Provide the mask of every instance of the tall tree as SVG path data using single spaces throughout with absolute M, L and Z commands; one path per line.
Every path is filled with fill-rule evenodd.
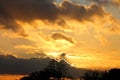
M 45 69 L 50 72 L 50 76 L 58 79 L 58 80 L 62 80 L 61 79 L 63 76 L 64 78 L 67 73 L 67 69 L 66 62 L 63 60 L 62 60 L 59 62 L 57 62 L 57 61 L 53 59 L 54 60 L 51 60 L 47 68 Z

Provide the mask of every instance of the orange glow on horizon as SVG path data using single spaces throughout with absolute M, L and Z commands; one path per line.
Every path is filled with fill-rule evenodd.
M 25 75 L 0 75 L 0 80 L 20 80 L 20 78 L 21 78 Z

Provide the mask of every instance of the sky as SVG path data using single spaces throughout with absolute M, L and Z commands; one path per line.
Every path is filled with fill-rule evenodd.
M 120 10 L 120 0 L 12 0 L 12 2 L 9 0 L 0 0 L 0 58 L 4 57 L 5 58 L 9 59 L 8 55 L 14 56 L 16 61 L 21 58 L 22 59 L 39 58 L 43 58 L 48 57 L 53 58 L 57 60 L 60 59 L 60 55 L 65 52 L 66 61 L 67 61 L 73 66 L 79 68 L 88 68 L 92 69 L 99 68 L 104 68 L 104 69 L 108 68 L 112 68 L 116 67 L 120 68 L 120 14 L 119 16 Z M 8 74 L 7 71 L 6 74 Z M 3 58 L 1 61 L 2 62 Z

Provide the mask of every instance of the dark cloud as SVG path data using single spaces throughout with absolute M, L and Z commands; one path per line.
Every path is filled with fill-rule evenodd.
M 52 36 L 51 37 L 56 40 L 58 39 L 62 39 L 67 41 L 73 44 L 74 42 L 72 38 L 64 34 L 60 33 L 52 33 Z
M 87 7 L 83 6 L 84 5 L 79 5 L 68 1 L 64 1 L 61 5 L 61 13 L 65 16 L 67 16 L 80 21 L 89 20 L 90 21 L 93 15 L 94 16 L 104 16 L 105 13 L 102 7 L 98 5 L 93 4 Z
M 99 16 L 103 16 L 105 12 L 104 12 L 103 8 L 100 8 L 102 7 L 94 4 L 88 7 L 82 6 L 84 5 L 80 5 L 67 1 L 63 1 L 65 2 L 61 3 L 61 6 L 58 6 L 54 4 L 54 0 L 11 0 L 13 1 L 7 0 L 0 0 L 0 24 L 5 26 L 0 27 L 0 28 L 9 29 L 10 29 L 16 32 L 19 32 L 19 34 L 25 35 L 24 31 L 21 26 L 16 23 L 16 20 L 20 20 L 26 22 L 30 22 L 36 19 L 39 19 L 45 21 L 43 20 L 47 20 L 51 22 L 56 22 L 56 20 L 60 19 L 61 14 L 63 16 L 67 16 L 67 17 L 75 19 L 81 21 L 86 20 L 90 20 L 92 16 L 96 15 Z M 62 22 L 57 23 L 60 24 L 62 25 L 65 24 L 65 21 L 61 20 Z
M 11 0 L 13 1 L 7 0 L 1 0 L 0 3 L 1 7 L 3 7 L 2 10 L 3 8 L 2 12 L 3 10 L 5 11 L 1 13 L 10 14 L 8 15 L 4 15 L 5 17 L 10 18 L 24 20 L 26 21 L 34 19 L 43 19 L 54 20 L 56 18 L 58 10 L 57 12 L 57 8 L 56 5 L 53 4 L 53 0 Z
M 27 21 L 25 22 L 31 21 L 35 19 L 39 19 L 46 20 L 46 19 L 50 21 L 54 21 L 56 19 L 57 15 L 58 11 L 59 12 L 55 4 L 53 4 L 53 0 L 11 0 L 13 1 L 7 0 L 0 0 L 0 24 L 4 25 L 5 30 L 6 29 L 10 29 L 17 32 L 17 31 L 21 30 L 20 31 L 22 30 L 19 26 L 15 21 L 18 20 Z
M 67 61 L 66 53 L 62 53 L 60 56 L 60 59 L 66 60 Z
M 35 58 L 27 59 L 17 58 L 11 55 L 0 55 L 0 74 L 30 74 L 30 73 L 43 70 L 45 67 L 46 69 L 46 67 L 52 59 L 48 58 Z M 77 77 L 83 76 L 83 74 L 88 70 L 82 69 L 80 69 L 72 67 L 68 64 L 65 62 L 64 62 L 66 65 L 68 69 L 68 73 L 72 75 L 72 77 L 79 78 Z M 64 54 L 61 56 L 65 56 Z
M 26 74 L 36 71 L 43 70 L 48 64 L 50 60 L 50 58 L 35 58 L 27 59 L 17 58 L 11 55 L 5 55 L 7 56 L 3 55 L 0 55 L 0 74 Z

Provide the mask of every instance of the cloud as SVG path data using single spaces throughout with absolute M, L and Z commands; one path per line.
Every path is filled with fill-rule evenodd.
M 105 45 L 110 45 L 110 43 L 104 36 L 99 34 L 100 35 L 96 35 L 95 38 L 99 40 L 101 44 L 107 46 Z
M 91 0 L 89 1 L 94 1 L 101 4 L 106 4 L 107 2 L 107 4 L 111 2 L 111 0 Z
M 15 57 L 11 55 L 0 55 L 0 66 L 1 64 L 0 69 L 0 74 L 28 74 L 32 72 L 41 70 L 45 68 L 48 64 L 50 60 L 50 58 L 36 58 L 24 59 Z
M 36 48 L 32 45 L 33 46 L 29 45 L 19 45 L 15 46 L 15 48 L 19 48 L 26 49 L 34 49 Z
M 89 1 L 93 1 L 99 4 L 111 5 L 109 4 L 111 4 L 115 6 L 119 6 L 120 4 L 120 0 L 91 0 Z
M 112 0 L 112 3 L 116 5 L 120 6 L 120 0 Z
M 16 20 L 20 20 L 28 22 L 29 21 L 31 21 L 35 19 L 40 19 L 52 21 L 56 19 L 58 11 L 57 7 L 56 6 L 53 2 L 53 0 L 19 0 L 21 1 L 17 0 L 13 0 L 12 2 L 8 0 L 0 0 L 0 24 L 4 25 L 5 26 L 1 28 L 10 29 L 16 32 L 20 32 L 21 34 L 25 32 L 24 31 L 16 22 Z
M 8 20 L 0 19 L 0 29 L 6 29 L 11 30 L 19 34 L 20 35 L 26 37 L 24 36 L 28 36 L 25 32 L 23 28 L 14 21 Z M 1 17 L 1 16 L 0 15 L 0 17 Z
M 4 55 L 9 54 L 11 53 L 4 50 L 1 48 L 0 49 L 0 55 Z
M 13 20 L 17 19 L 21 19 L 26 21 L 26 20 L 28 21 L 34 19 L 44 19 L 53 20 L 55 19 L 57 15 L 56 15 L 58 11 L 57 12 L 57 8 L 56 6 L 53 2 L 53 0 L 20 0 L 22 1 L 17 0 L 13 0 L 12 2 L 8 0 L 2 0 L 0 1 L 1 7 L 2 9 L 0 10 L 3 14 L 1 15 L 4 16 L 6 18 L 15 19 Z
M 74 42 L 72 38 L 64 34 L 60 33 L 53 33 L 51 37 L 55 40 L 60 39 L 66 40 L 67 41 L 73 44 L 74 44 Z
M 90 21 L 93 15 L 94 16 L 104 16 L 104 14 L 106 14 L 104 10 L 101 6 L 93 4 L 92 4 L 89 6 L 79 5 L 68 1 L 64 1 L 61 5 L 61 9 L 60 7 L 61 11 L 61 14 L 64 16 L 71 17 L 69 18 L 75 19 L 79 21 L 82 21 L 87 20 L 88 21 L 89 20 Z
M 32 58 L 28 59 L 18 58 L 11 55 L 0 55 L 0 66 L 1 64 L 0 69 L 0 74 L 13 74 L 13 75 L 17 74 L 18 75 L 23 74 L 27 75 L 25 74 L 30 74 L 30 73 L 43 70 L 49 63 L 52 59 L 48 58 Z M 67 67 L 68 71 L 67 69 L 68 73 L 69 73 L 73 76 L 71 77 L 77 77 L 82 76 L 83 73 L 86 73 L 84 72 L 88 70 L 84 69 L 80 68 L 82 69 L 80 69 L 73 67 L 72 68 L 69 64 L 65 63 Z M 71 72 L 72 70 L 72 74 Z
M 0 26 L 1 24 L 0 28 L 5 29 L 9 29 L 19 33 L 19 34 L 23 36 L 27 36 L 23 27 L 17 23 L 17 19 L 18 20 L 25 22 L 31 22 L 35 20 L 40 20 L 44 21 L 48 20 L 50 22 L 56 22 L 57 20 L 62 18 L 61 16 L 65 17 L 66 15 L 69 18 L 74 19 L 80 21 L 88 20 L 90 21 L 93 16 L 104 16 L 105 12 L 103 8 L 101 6 L 93 4 L 89 6 L 85 6 L 76 4 L 68 1 L 64 1 L 60 4 L 62 5 L 56 5 L 54 2 L 54 0 L 13 0 L 12 2 L 8 0 L 0 0 Z M 61 26 L 65 24 L 65 21 L 63 20 L 59 20 L 62 21 L 57 24 L 60 24 Z

